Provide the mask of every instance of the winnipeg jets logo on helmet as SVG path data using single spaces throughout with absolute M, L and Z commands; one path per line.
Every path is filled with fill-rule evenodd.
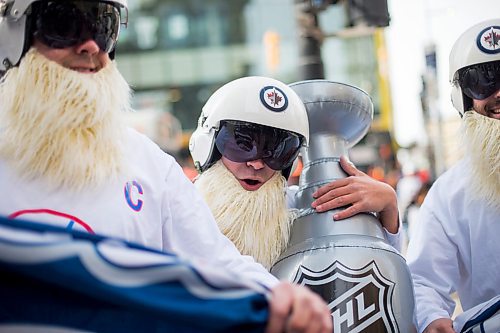
M 489 54 L 493 54 L 500 53 L 500 26 L 491 26 L 482 30 L 479 34 L 477 38 L 477 45 L 480 50 L 484 52 Z
M 262 88 L 260 92 L 260 99 L 264 106 L 270 110 L 276 112 L 282 112 L 287 108 L 288 104 L 288 99 L 284 92 L 280 89 L 274 86 L 267 86 Z

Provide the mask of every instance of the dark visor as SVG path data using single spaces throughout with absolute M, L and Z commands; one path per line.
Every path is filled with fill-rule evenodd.
M 84 1 L 63 1 L 55 1 L 41 2 L 37 11 L 35 33 L 35 37 L 48 46 L 54 48 L 64 48 L 74 46 L 91 39 L 95 41 L 101 50 L 108 53 L 113 50 L 117 42 L 120 26 L 120 12 L 118 8 L 111 3 L 106 2 Z
M 246 122 L 234 121 L 224 121 L 216 137 L 216 144 L 217 148 L 222 155 L 234 162 L 244 162 L 262 159 L 264 163 L 274 170 L 282 170 L 290 167 L 297 156 L 303 140 L 298 134 L 284 130 L 266 126 Z
M 500 62 L 495 62 L 480 64 L 467 67 L 459 71 L 458 82 L 464 94 L 471 98 L 478 100 L 483 100 L 490 96 L 500 88 Z

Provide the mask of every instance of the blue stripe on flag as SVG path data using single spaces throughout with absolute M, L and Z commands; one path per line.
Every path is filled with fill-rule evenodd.
M 96 332 L 263 332 L 268 315 L 268 290 L 259 284 L 211 267 L 197 267 L 174 255 L 153 250 L 123 241 L 25 221 L 0 218 L 0 324 L 27 324 L 52 325 Z

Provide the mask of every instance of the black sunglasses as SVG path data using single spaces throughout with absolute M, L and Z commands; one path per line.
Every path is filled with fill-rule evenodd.
M 94 40 L 101 50 L 107 53 L 111 52 L 115 48 L 119 33 L 121 21 L 121 17 L 119 8 L 113 4 L 106 2 L 84 1 L 69 1 L 56 1 L 40 2 L 35 12 L 35 31 L 34 36 L 43 43 L 52 48 L 64 48 L 74 46 L 90 39 Z
M 490 96 L 495 92 L 500 89 L 500 62 L 496 62 L 484 63 L 470 66 L 460 70 L 458 74 L 458 82 L 464 94 L 471 98 L 478 100 L 483 100 Z
M 244 162 L 262 159 L 264 163 L 274 170 L 282 170 L 290 167 L 296 158 L 303 141 L 302 137 L 295 133 L 284 130 L 248 122 L 232 121 L 223 122 L 215 140 L 217 148 L 222 155 L 234 162 Z

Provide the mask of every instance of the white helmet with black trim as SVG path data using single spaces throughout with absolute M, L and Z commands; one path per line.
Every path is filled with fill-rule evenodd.
M 457 40 L 453 46 L 449 58 L 449 79 L 452 85 L 451 97 L 452 103 L 462 117 L 464 112 L 472 108 L 472 98 L 465 94 L 459 82 L 460 75 L 463 71 L 471 66 L 481 64 L 496 62 L 500 65 L 500 19 L 490 19 L 474 25 L 465 31 Z
M 46 0 L 0 0 L 0 73 L 7 71 L 10 68 L 17 65 L 31 45 L 34 31 L 33 9 L 33 5 L 43 2 L 49 2 Z M 105 0 L 107 1 L 85 0 L 91 2 L 103 2 L 111 4 L 121 9 L 127 10 L 127 4 L 126 0 Z M 62 2 L 66 1 L 70 2 L 72 0 L 58 0 Z M 113 50 L 109 54 L 113 59 Z M 120 19 L 124 23 L 122 18 Z
M 300 146 L 307 145 L 309 138 L 309 126 L 307 113 L 304 104 L 296 93 L 287 85 L 277 80 L 271 78 L 258 76 L 250 76 L 237 79 L 226 84 L 217 90 L 208 100 L 202 109 L 198 122 L 198 126 L 190 138 L 189 147 L 195 166 L 200 174 L 216 162 L 222 156 L 216 144 L 216 139 L 223 123 L 228 122 L 246 123 L 255 127 L 276 129 L 283 133 L 289 133 L 300 139 Z M 292 165 L 280 169 L 285 177 L 289 176 Z M 294 152 L 299 152 L 297 147 Z

